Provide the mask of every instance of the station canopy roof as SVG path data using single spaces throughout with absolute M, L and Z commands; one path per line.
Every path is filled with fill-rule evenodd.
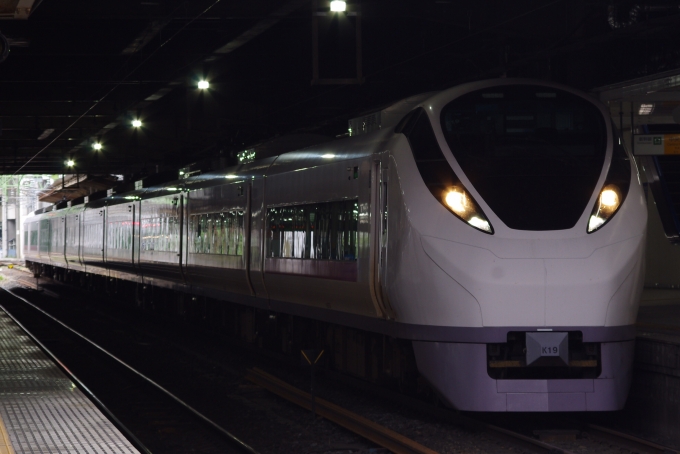
M 680 10 L 640 3 L 632 15 L 630 1 L 596 2 L 589 0 L 516 1 L 511 2 L 436 0 L 348 0 L 346 13 L 330 13 L 328 0 L 181 1 L 177 0 L 0 0 L 0 94 L 0 174 L 69 174 L 92 175 L 121 174 L 131 181 L 203 160 L 234 164 L 238 152 L 289 134 L 314 134 L 334 138 L 347 132 L 347 121 L 417 93 L 448 88 L 461 82 L 496 77 L 531 77 L 552 80 L 588 90 L 680 68 Z M 198 89 L 201 80 L 209 83 L 208 89 Z

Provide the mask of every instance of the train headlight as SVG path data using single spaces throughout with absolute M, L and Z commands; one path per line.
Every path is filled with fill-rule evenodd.
M 466 192 L 464 188 L 456 186 L 444 191 L 443 198 L 444 205 L 448 208 L 458 217 L 473 227 L 486 233 L 493 233 L 493 229 L 481 210 L 477 205 L 473 198 Z
M 588 234 L 596 230 L 606 223 L 616 212 L 620 205 L 621 197 L 619 188 L 614 185 L 607 185 L 601 191 L 597 202 L 589 219 L 588 228 Z
M 444 199 L 446 204 L 457 214 L 463 216 L 468 210 L 469 206 L 466 193 L 464 191 L 457 188 L 453 188 L 447 192 Z

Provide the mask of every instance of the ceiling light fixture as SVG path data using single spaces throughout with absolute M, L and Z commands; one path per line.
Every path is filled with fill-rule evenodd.
M 73 167 L 75 163 L 72 159 L 70 159 L 65 162 L 65 164 L 69 167 Z
M 50 136 L 54 131 L 54 129 L 46 129 L 38 136 L 37 140 L 43 140 Z
M 94 150 L 101 150 L 102 148 L 102 144 L 98 142 L 94 142 L 92 146 Z
M 346 2 L 341 0 L 335 0 L 330 2 L 330 11 L 333 12 L 342 12 L 346 11 Z
M 208 81 L 204 80 L 202 80 L 198 82 L 198 88 L 202 90 L 208 89 L 210 85 Z
M 140 128 L 142 125 L 142 124 L 141 120 L 137 119 L 134 119 L 132 122 L 132 126 L 136 128 Z
M 640 115 L 649 115 L 653 113 L 655 105 L 653 104 L 644 104 L 644 103 L 640 105 L 639 114 Z

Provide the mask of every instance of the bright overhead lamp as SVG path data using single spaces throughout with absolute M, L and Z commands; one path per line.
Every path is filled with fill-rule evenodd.
M 132 122 L 132 126 L 136 128 L 140 128 L 142 125 L 142 124 L 141 120 L 137 119 L 134 119 Z
M 93 149 L 96 150 L 101 150 L 102 148 L 102 144 L 98 142 L 94 142 L 92 145 Z
M 54 129 L 50 128 L 51 129 L 46 129 L 38 136 L 37 140 L 44 140 L 54 132 Z
M 653 113 L 655 105 L 652 103 L 653 104 L 648 104 L 642 103 L 639 110 L 639 115 L 649 115 Z
M 203 90 L 208 89 L 210 85 L 208 81 L 204 80 L 202 80 L 198 82 L 198 88 Z
M 75 163 L 72 159 L 70 159 L 65 162 L 65 163 L 67 167 L 73 167 Z
M 333 12 L 342 12 L 346 11 L 346 2 L 341 0 L 335 0 L 330 2 L 330 11 Z
M 325 159 L 331 159 L 335 158 L 335 154 L 329 153 L 327 153 L 321 156 L 321 157 Z

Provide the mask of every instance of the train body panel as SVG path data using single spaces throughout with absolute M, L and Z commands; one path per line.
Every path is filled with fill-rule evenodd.
M 635 321 L 644 273 L 646 206 L 634 161 L 624 149 L 605 108 L 577 91 L 551 83 L 506 79 L 472 83 L 395 104 L 382 130 L 103 200 L 61 216 L 58 210 L 30 218 L 26 255 L 31 261 L 59 266 L 82 263 L 86 270 L 189 293 L 204 295 L 411 341 L 419 371 L 446 403 L 459 409 L 477 411 L 592 411 L 622 408 L 630 382 Z M 529 345 L 547 345 L 562 338 L 562 357 L 528 357 Z M 79 230 L 68 230 L 75 215 Z
M 186 206 L 187 214 L 188 241 L 185 265 L 185 278 L 191 285 L 214 288 L 235 293 L 250 294 L 245 263 L 246 241 L 245 216 L 247 209 L 247 182 L 240 181 L 230 184 L 213 186 L 188 192 L 187 197 L 188 202 Z
M 83 214 L 81 242 L 82 240 L 81 255 L 83 264 L 87 267 L 103 267 L 104 261 L 104 229 L 106 214 L 105 207 L 101 207 L 92 209 L 86 209 Z
M 68 268 L 82 268 L 81 247 L 82 223 L 83 213 L 86 207 L 82 206 L 77 206 L 69 209 L 64 216 L 66 224 L 65 256 Z

